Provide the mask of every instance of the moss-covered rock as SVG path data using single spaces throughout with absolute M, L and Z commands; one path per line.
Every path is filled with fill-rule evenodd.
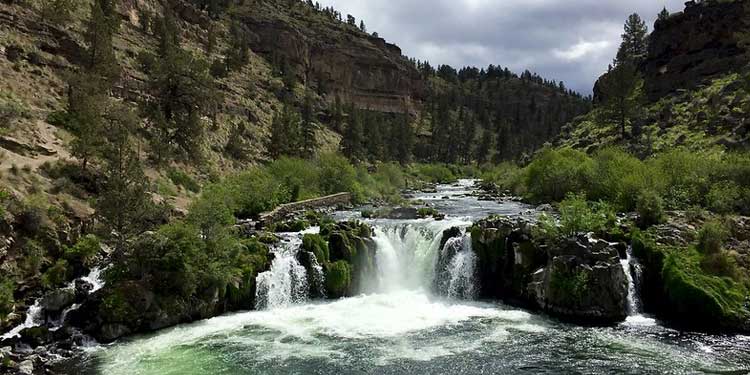
M 323 264 L 329 262 L 329 249 L 328 242 L 319 234 L 306 234 L 303 238 L 302 249 L 313 253 L 319 263 Z
M 326 282 L 325 282 L 327 294 L 330 298 L 338 298 L 346 296 L 351 292 L 352 284 L 352 266 L 347 262 L 342 260 L 332 263 L 326 264 Z

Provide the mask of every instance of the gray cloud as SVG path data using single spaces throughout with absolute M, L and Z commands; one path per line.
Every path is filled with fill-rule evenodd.
M 589 93 L 597 77 L 606 70 L 618 47 L 624 21 L 630 13 L 637 12 L 645 19 L 651 28 L 658 12 L 665 6 L 672 12 L 683 10 L 683 0 L 444 0 L 319 0 L 322 6 L 333 6 L 345 15 L 349 14 L 364 20 L 370 32 L 376 31 L 384 38 L 399 45 L 405 54 L 418 59 L 430 61 L 433 65 L 449 64 L 455 67 L 470 66 L 482 67 L 491 64 L 506 66 L 517 72 L 529 69 L 549 79 L 562 80 L 570 87 L 583 93 Z

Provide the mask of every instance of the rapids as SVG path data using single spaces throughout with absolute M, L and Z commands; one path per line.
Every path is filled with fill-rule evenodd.
M 423 220 L 370 220 L 375 232 L 377 275 L 358 296 L 334 301 L 315 300 L 306 295 L 310 280 L 295 258 L 301 234 L 287 234 L 285 243 L 273 250 L 276 256 L 270 271 L 258 276 L 259 310 L 230 314 L 91 349 L 71 372 L 89 374 L 383 374 L 580 373 L 590 374 L 611 373 L 745 373 L 750 367 L 750 337 L 683 333 L 663 326 L 653 319 L 640 315 L 637 299 L 638 261 L 630 257 L 622 261 L 630 282 L 631 319 L 615 327 L 587 327 L 571 325 L 497 302 L 474 301 L 477 291 L 473 276 L 476 260 L 468 234 L 448 240 L 441 248 L 442 231 L 450 227 L 467 228 L 473 220 L 492 214 L 524 214 L 528 207 L 515 203 L 482 202 L 468 195 L 473 182 L 465 180 L 453 186 L 441 186 L 437 194 L 420 194 L 417 198 L 429 202 L 448 215 L 445 221 Z M 355 211 L 338 213 L 341 218 L 356 217 Z

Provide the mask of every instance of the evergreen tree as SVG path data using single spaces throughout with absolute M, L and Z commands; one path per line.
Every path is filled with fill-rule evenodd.
M 642 86 L 643 82 L 639 75 L 635 66 L 631 63 L 622 63 L 611 69 L 602 81 L 602 91 L 606 100 L 603 105 L 605 120 L 610 122 L 614 122 L 618 124 L 620 128 L 622 139 L 627 138 L 626 125 L 634 120 L 638 113 L 638 109 L 642 101 Z
M 133 135 L 136 130 L 138 119 L 133 111 L 123 104 L 119 103 L 113 103 L 104 115 L 104 120 L 107 126 L 106 139 L 103 155 L 104 161 L 104 178 L 102 191 L 95 202 L 96 212 L 109 233 L 113 236 L 118 250 L 122 249 L 128 240 L 148 229 L 148 218 L 153 211 L 153 206 L 148 193 L 148 180 L 143 171 Z
M 276 114 L 272 121 L 272 132 L 268 147 L 270 155 L 274 160 L 282 156 L 299 156 L 301 148 L 301 121 L 299 113 L 288 104 L 285 103 L 281 112 Z
M 660 11 L 657 18 L 657 22 L 663 21 L 667 20 L 670 16 L 670 12 L 664 7 L 662 11 Z
M 629 63 L 637 65 L 647 56 L 648 42 L 648 29 L 645 23 L 636 12 L 629 16 L 624 26 L 624 32 L 622 35 L 622 42 L 616 55 L 615 66 L 624 63 Z
M 81 160 L 83 169 L 86 169 L 89 160 L 97 156 L 102 146 L 104 129 L 102 116 L 112 88 L 119 78 L 121 71 L 116 59 L 112 42 L 113 36 L 119 27 L 119 19 L 114 8 L 114 0 L 95 0 L 91 6 L 91 17 L 88 21 L 84 37 L 87 47 L 83 57 L 83 63 L 79 71 L 69 79 L 68 115 L 70 120 L 73 124 L 72 128 L 75 138 L 72 144 L 72 154 Z
M 304 101 L 302 115 L 302 131 L 301 129 L 302 144 L 301 155 L 307 158 L 311 158 L 314 156 L 317 145 L 315 128 L 314 117 L 314 112 L 312 95 L 308 91 Z
M 350 114 L 350 118 L 343 137 L 341 146 L 343 154 L 351 160 L 355 161 L 359 161 L 363 160 L 364 134 L 364 128 L 362 116 L 356 111 L 353 110 L 349 112 Z
M 203 117 L 211 114 L 219 103 L 218 94 L 212 77 L 209 73 L 209 65 L 205 60 L 182 48 L 179 43 L 179 30 L 171 8 L 168 3 L 164 10 L 164 16 L 158 25 L 159 45 L 159 53 L 155 56 L 148 54 L 142 56 L 144 70 L 149 74 L 148 85 L 149 98 L 145 104 L 145 112 L 148 118 L 152 135 L 152 145 L 156 152 L 156 158 L 159 163 L 174 152 L 185 157 L 195 159 L 200 158 L 204 129 Z

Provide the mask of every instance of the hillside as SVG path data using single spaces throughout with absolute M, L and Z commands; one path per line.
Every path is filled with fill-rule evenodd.
M 626 136 L 608 114 L 605 103 L 609 98 L 602 88 L 610 73 L 603 75 L 594 88 L 595 110 L 565 127 L 557 143 L 591 152 L 609 145 L 622 145 L 641 155 L 647 155 L 681 145 L 691 150 L 747 150 L 750 146 L 750 94 L 747 78 L 749 72 L 747 34 L 750 30 L 750 7 L 747 1 L 705 1 L 698 3 L 686 2 L 685 10 L 657 20 L 653 32 L 649 35 L 647 53 L 637 67 L 635 79 L 640 85 L 629 100 Z

